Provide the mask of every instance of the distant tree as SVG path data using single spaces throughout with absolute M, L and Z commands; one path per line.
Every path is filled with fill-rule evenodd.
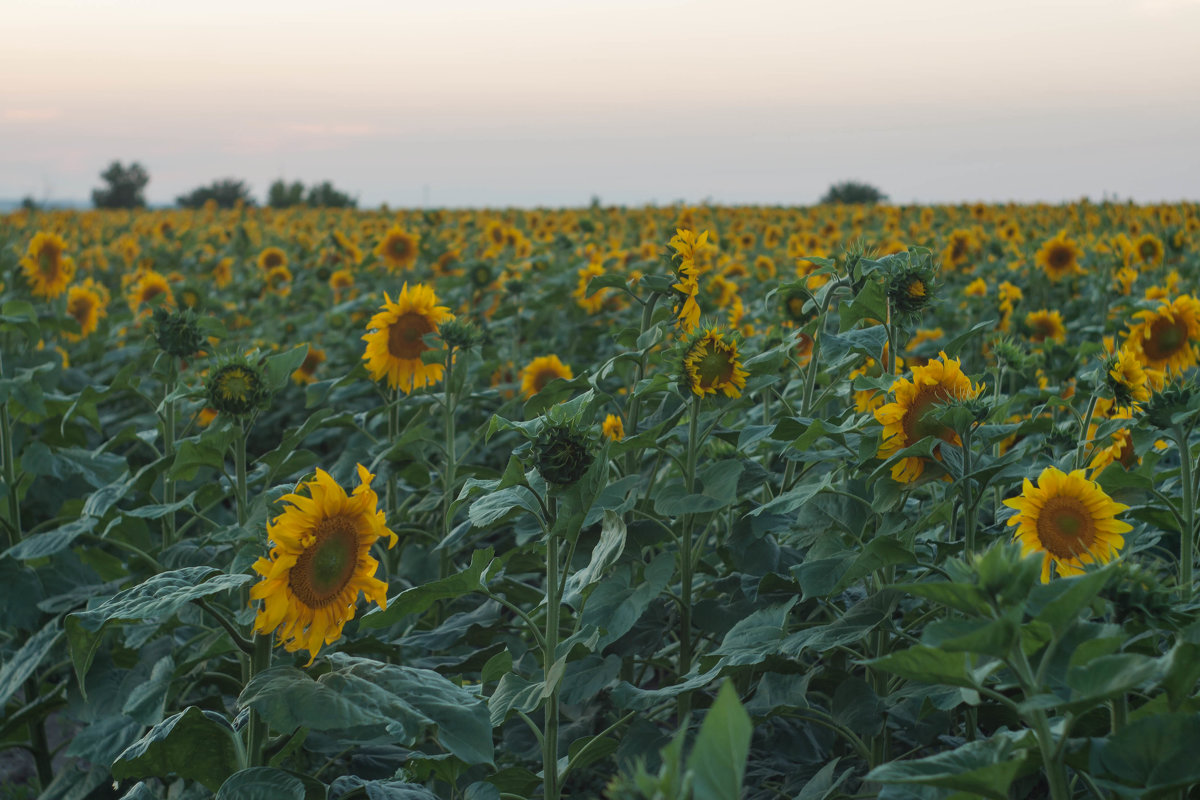
M 149 176 L 145 169 L 137 162 L 131 163 L 129 167 L 125 167 L 118 161 L 114 161 L 100 176 L 107 184 L 107 188 L 93 189 L 92 196 L 93 204 L 98 208 L 135 208 L 145 206 L 144 189 L 149 180 Z
M 289 184 L 280 179 L 273 182 L 269 188 L 267 200 L 268 204 L 271 208 L 281 209 L 304 204 L 304 185 L 298 181 Z
M 253 205 L 254 201 L 244 181 L 232 178 L 225 178 L 218 180 L 214 180 L 211 185 L 199 187 L 186 194 L 176 197 L 176 203 L 180 206 L 186 208 L 200 208 L 210 199 L 216 202 L 217 206 L 221 208 L 232 208 L 240 201 L 246 205 Z
M 20 202 L 20 207 L 27 212 L 34 212 L 40 210 L 40 204 L 31 196 L 26 195 Z
M 319 184 L 315 184 L 309 188 L 306 200 L 307 205 L 311 207 L 344 208 L 357 208 L 357 199 L 335 188 L 330 181 L 325 181 Z
M 887 200 L 888 196 L 876 187 L 866 183 L 855 181 L 844 181 L 832 185 L 819 202 L 823 204 L 873 204 Z

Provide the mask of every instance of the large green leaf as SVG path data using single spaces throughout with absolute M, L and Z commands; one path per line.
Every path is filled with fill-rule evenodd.
M 115 779 L 177 776 L 198 781 L 211 791 L 218 791 L 229 777 L 241 766 L 244 756 L 238 736 L 224 718 L 215 712 L 190 707 L 154 726 L 148 733 L 118 756 L 111 769 Z
M 687 768 L 693 775 L 694 800 L 728 800 L 740 796 L 753 727 L 749 716 L 741 704 L 731 681 L 726 681 L 722 686 L 715 701 L 706 714 L 687 762 Z
M 200 598 L 238 587 L 251 580 L 250 576 L 224 574 L 212 567 L 197 565 L 155 575 L 143 583 L 116 595 L 87 610 L 68 615 L 65 625 L 72 658 L 82 693 L 84 689 L 84 679 L 107 626 L 127 622 L 162 618 L 171 615 L 187 603 Z
M 708 655 L 720 658 L 719 665 L 724 666 L 741 666 L 761 663 L 769 656 L 778 653 L 785 636 L 787 615 L 798 600 L 795 596 L 785 603 L 756 610 L 736 623 L 727 633 L 720 646 Z
M 58 641 L 62 633 L 57 618 L 47 623 L 42 629 L 28 639 L 21 648 L 0 666 L 0 712 L 2 712 L 8 700 L 36 670 L 46 656 Z
M 617 561 L 624 549 L 627 529 L 624 520 L 614 511 L 605 511 L 599 540 L 594 548 L 588 565 L 568 578 L 565 589 L 564 602 L 578 608 L 585 590 L 598 582 L 609 568 Z
M 308 673 L 290 666 L 278 666 L 260 673 L 249 682 L 239 698 L 239 705 L 255 709 L 277 731 L 290 732 L 302 726 L 317 731 L 337 731 L 344 742 L 364 742 L 384 734 L 407 746 L 416 743 L 423 732 L 435 728 L 438 742 L 455 756 L 470 764 L 491 764 L 493 756 L 491 728 L 485 702 L 432 671 L 333 654 L 334 670 L 314 680 Z
M 886 763 L 868 773 L 865 780 L 883 783 L 910 783 L 968 792 L 975 796 L 1007 800 L 1009 787 L 1027 766 L 1024 738 L 1013 734 L 1001 734 L 985 740 L 969 743 L 955 750 L 936 754 L 926 758 Z
M 1093 753 L 1092 760 L 1098 771 L 1123 784 L 1141 789 L 1148 793 L 1184 787 L 1200 783 L 1200 759 L 1195 758 L 1200 749 L 1200 716 L 1193 714 L 1161 714 L 1142 718 L 1130 723 L 1106 740 L 1097 740 L 1098 747 Z
M 301 778 L 280 769 L 268 767 L 252 767 L 233 774 L 220 787 L 215 800 L 307 800 L 305 783 Z
M 440 600 L 456 598 L 481 589 L 486 583 L 485 577 L 494 559 L 494 551 L 489 548 L 473 552 L 469 567 L 461 572 L 407 589 L 388 601 L 386 609 L 374 610 L 361 618 L 360 627 L 364 629 L 375 629 L 389 626 L 410 614 L 421 613 Z
M 971 665 L 971 656 L 961 652 L 947 652 L 938 648 L 924 645 L 918 645 L 866 662 L 869 666 L 899 675 L 910 680 L 926 683 L 940 683 L 969 688 L 976 688 L 979 684 Z

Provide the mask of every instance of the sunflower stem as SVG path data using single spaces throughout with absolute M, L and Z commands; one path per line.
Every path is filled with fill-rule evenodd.
M 18 482 L 13 442 L 13 428 L 9 408 L 9 399 L 0 404 L 0 452 L 2 456 L 3 477 L 8 496 L 8 506 L 10 529 L 10 544 L 16 546 L 22 539 L 22 529 L 18 489 Z M 0 378 L 3 374 L 2 355 L 0 357 Z
M 555 663 L 559 632 L 560 593 L 559 586 L 559 543 L 554 518 L 550 519 L 546 553 L 546 596 L 547 610 L 545 622 L 543 667 L 545 680 L 550 681 L 550 673 Z M 559 693 L 557 682 L 546 699 L 544 733 L 542 741 L 543 759 L 543 797 L 547 800 L 558 800 L 562 788 L 558 785 L 558 759 Z
M 452 527 L 452 523 L 450 507 L 453 499 L 457 462 L 455 439 L 456 439 L 455 416 L 457 398 L 453 386 L 454 347 L 447 344 L 444 369 L 444 431 L 445 463 L 443 471 L 443 496 L 442 500 L 443 518 L 442 544 L 448 540 Z M 440 557 L 440 577 L 444 579 L 449 575 L 452 565 L 452 554 L 448 548 L 443 548 Z
M 965 530 L 964 537 L 964 545 L 965 553 L 969 554 L 975 551 L 978 517 L 975 505 L 971 483 L 972 463 L 972 435 L 974 423 L 969 423 L 962 437 L 963 470 L 962 489 L 962 498 Z
M 653 292 L 643 305 L 641 323 L 639 335 L 644 334 L 651 326 L 654 310 L 660 296 L 659 292 Z M 641 397 L 635 395 L 629 400 L 628 415 L 629 425 L 626 434 L 630 438 L 636 435 L 640 414 Z M 647 351 L 643 350 L 639 355 L 637 362 L 636 375 L 633 385 L 634 391 L 645 375 Z M 634 450 L 630 450 L 625 457 L 625 475 L 632 474 L 637 454 Z
M 401 392 L 399 388 L 393 388 L 391 392 L 391 397 L 387 404 L 387 448 L 391 447 L 394 443 L 399 431 L 399 400 Z M 386 486 L 385 511 L 389 525 L 395 523 L 396 506 L 397 500 L 396 477 L 393 469 L 388 464 L 388 473 Z
M 165 388 L 165 411 L 163 421 L 164 457 L 165 467 L 163 471 L 163 501 L 168 507 L 176 501 L 176 483 L 170 474 L 174 459 L 177 410 L 176 402 L 171 396 L 175 391 L 178 375 L 175 356 L 168 354 L 169 363 Z M 163 518 L 163 531 L 164 549 L 173 545 L 176 537 L 176 523 L 174 511 L 169 511 Z
M 1089 441 L 1088 432 L 1098 399 L 1099 395 L 1099 389 L 1092 393 L 1084 415 L 1081 420 L 1081 430 L 1075 456 L 1075 468 L 1080 469 L 1083 465 L 1083 459 L 1086 448 Z
M 693 575 L 693 535 L 694 515 L 686 513 L 683 517 L 679 552 L 681 581 L 680 600 L 680 643 L 678 657 L 677 678 L 681 679 L 692 670 L 693 646 L 691 635 Z M 684 480 L 686 495 L 694 494 L 698 443 L 699 418 L 701 398 L 693 395 L 689 422 Z M 679 696 L 677 705 L 679 725 L 685 725 L 690 711 L 690 694 L 686 692 Z
M 1181 540 L 1179 570 L 1179 581 L 1182 599 L 1189 602 L 1193 593 L 1193 580 L 1195 521 L 1196 515 L 1193 480 L 1192 476 L 1193 466 L 1188 439 L 1188 432 L 1182 424 L 1176 424 L 1173 428 L 1173 437 L 1179 450 L 1181 470 L 1180 476 L 1182 487 L 1182 509 L 1183 525 L 1181 531 Z
M 256 711 L 251 710 L 248 726 L 247 759 L 250 767 L 264 766 L 263 751 L 269 732 L 266 722 Z M 272 651 L 272 634 L 254 634 L 253 651 L 251 658 L 250 676 L 251 680 L 260 673 L 270 667 Z
M 244 421 L 239 419 L 237 424 L 234 442 L 234 453 L 236 482 L 235 495 L 237 517 L 239 526 L 244 526 L 248 518 L 247 466 L 246 459 L 246 433 Z

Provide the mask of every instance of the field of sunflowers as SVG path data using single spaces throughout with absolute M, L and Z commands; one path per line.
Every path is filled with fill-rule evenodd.
M 1083 203 L 1057 206 L 680 207 L 427 211 L 215 208 L 193 211 L 19 212 L 0 219 L 0 799 L 371 800 L 973 798 L 1189 798 L 1200 784 L 1200 605 L 1194 596 L 1200 464 L 1200 206 Z

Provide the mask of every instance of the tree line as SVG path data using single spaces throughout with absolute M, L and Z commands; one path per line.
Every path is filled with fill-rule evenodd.
M 144 190 L 150 179 L 149 173 L 139 162 L 133 162 L 127 166 L 114 160 L 100 176 L 106 185 L 92 191 L 92 200 L 94 207 L 104 209 L 137 208 L 146 206 Z M 307 187 L 300 181 L 287 182 L 279 178 L 269 186 L 266 203 L 271 208 L 287 208 L 295 206 L 357 208 L 358 198 L 338 189 L 328 180 Z M 251 206 L 257 204 L 244 180 L 229 177 L 214 180 L 208 185 L 198 187 L 177 197 L 175 203 L 182 208 L 199 208 L 211 201 L 221 208 L 231 208 L 239 204 Z

